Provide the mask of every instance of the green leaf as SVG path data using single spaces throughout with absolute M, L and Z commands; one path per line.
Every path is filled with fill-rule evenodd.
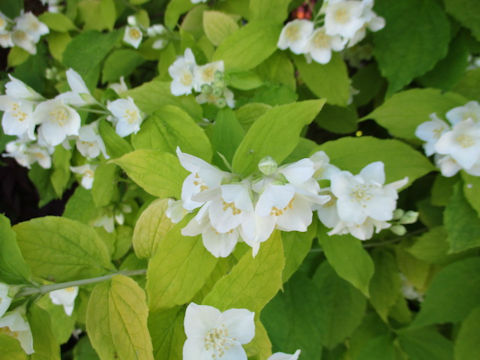
M 51 32 L 47 37 L 48 47 L 51 54 L 54 58 L 60 62 L 64 61 L 63 60 L 63 54 L 67 46 L 71 40 L 71 36 L 67 33 Z
M 248 103 L 239 108 L 240 109 L 235 110 L 235 114 L 239 122 L 244 129 L 248 130 L 251 125 L 266 112 L 272 107 L 268 105 L 260 103 Z
M 386 183 L 402 179 L 407 176 L 409 184 L 435 169 L 427 158 L 401 141 L 388 139 L 384 140 L 366 136 L 364 137 L 346 137 L 325 143 L 318 148 L 325 151 L 330 158 L 331 162 L 343 170 L 347 170 L 355 174 L 360 172 L 363 167 L 375 161 L 382 161 L 385 166 Z
M 84 30 L 100 30 L 98 31 L 107 30 L 112 30 L 114 26 L 116 18 L 116 11 L 115 4 L 114 0 L 83 0 L 78 4 L 78 8 L 82 21 L 85 23 Z
M 107 248 L 92 228 L 79 222 L 64 218 L 49 216 L 17 224 L 13 228 L 17 235 L 18 244 L 27 263 L 30 267 L 34 275 L 53 281 L 59 282 L 91 277 L 102 275 L 112 268 Z
M 40 198 L 38 203 L 39 209 L 47 204 L 52 200 L 58 198 L 51 181 L 51 175 L 52 171 L 44 169 L 35 163 L 32 166 L 28 173 L 28 177 L 32 182 L 37 190 Z
M 351 82 L 348 76 L 347 67 L 340 54 L 333 54 L 332 58 L 329 63 L 324 65 L 314 62 L 307 64 L 304 56 L 295 56 L 294 60 L 299 72 L 301 79 L 315 95 L 322 98 L 326 98 L 328 103 L 333 105 L 346 106 L 350 98 L 350 88 Z
M 478 214 L 470 205 L 466 200 L 460 182 L 454 188 L 454 192 L 447 205 L 444 214 L 444 220 L 448 235 L 447 240 L 450 246 L 450 253 L 457 253 L 472 248 L 480 246 L 480 220 Z
M 212 127 L 212 133 L 211 138 L 215 151 L 215 157 L 217 157 L 217 164 L 221 163 L 219 157 L 218 153 L 222 154 L 230 163 L 233 159 L 234 155 L 245 134 L 244 130 L 238 121 L 232 109 L 222 109 L 217 114 L 214 125 Z
M 241 72 L 229 73 L 228 76 L 227 85 L 237 89 L 244 90 L 249 90 L 257 88 L 263 85 L 261 78 L 255 73 L 251 71 L 244 71 L 246 72 Z
M 271 106 L 289 104 L 294 103 L 298 98 L 298 94 L 289 86 L 281 84 L 268 84 L 256 89 L 252 98 L 250 98 L 250 103 L 261 103 L 271 105 Z
M 287 353 L 293 353 L 300 348 L 302 356 L 306 359 L 318 359 L 318 355 L 322 352 L 322 341 L 329 324 L 324 322 L 323 311 L 329 310 L 321 307 L 320 290 L 313 281 L 308 278 L 303 273 L 299 272 L 292 277 L 284 286 L 283 292 L 279 292 L 265 307 L 262 311 L 261 315 L 261 319 L 265 326 L 273 345 L 274 349 Z
M 253 340 L 249 343 L 245 345 L 245 350 L 249 358 L 253 357 L 255 359 L 265 359 L 269 358 L 272 354 L 272 345 L 270 341 L 269 336 L 264 326 L 259 320 L 255 320 L 255 336 Z
M 99 65 L 115 45 L 121 36 L 123 35 L 121 31 L 114 31 L 104 34 L 94 30 L 90 30 L 82 33 L 71 40 L 63 54 L 63 62 L 65 66 L 70 67 L 77 71 L 82 77 L 86 76 L 90 73 L 92 69 Z
M 16 46 L 15 46 L 9 51 L 8 55 L 7 60 L 8 67 L 12 68 L 17 66 L 23 63 L 29 58 L 30 54 L 25 50 Z
M 376 312 L 371 311 L 367 311 L 361 323 L 349 338 L 349 354 L 353 359 L 357 359 L 357 358 L 363 350 L 363 348 L 367 347 L 370 342 L 373 342 L 380 337 L 389 334 L 389 329 L 387 325 L 379 317 Z M 368 360 L 374 359 L 373 357 Z
M 17 17 L 24 8 L 24 1 L 22 0 L 12 0 L 8 1 L 2 1 L 0 4 L 0 11 L 6 15 L 8 17 L 13 19 L 13 18 Z
M 136 105 L 145 113 L 150 114 L 166 105 L 175 105 L 187 112 L 193 119 L 200 120 L 202 117 L 202 109 L 193 96 L 182 96 L 178 97 L 171 94 L 170 87 L 170 82 L 164 82 L 153 80 L 153 81 L 145 83 L 138 87 L 130 90 L 123 94 L 124 97 L 132 97 Z
M 113 158 L 117 158 L 133 150 L 131 146 L 128 141 L 118 135 L 110 124 L 105 120 L 101 120 L 99 123 L 99 132 L 105 144 L 106 150 L 109 156 Z
M 189 10 L 195 6 L 190 0 L 173 0 L 168 3 L 165 12 L 165 26 L 173 30 L 177 23 L 181 15 Z
M 437 174 L 431 189 L 431 197 L 430 201 L 432 205 L 440 207 L 444 207 L 448 204 L 451 197 L 453 193 L 454 186 L 458 181 L 458 177 L 445 177 L 441 174 Z
M 396 360 L 397 358 L 395 355 L 395 347 L 393 342 L 390 336 L 385 335 L 385 336 L 376 337 L 368 342 L 360 352 L 356 360 L 370 360 L 374 359 L 391 360 Z
M 102 80 L 103 83 L 114 81 L 120 79 L 122 76 L 126 77 L 128 76 L 141 65 L 146 61 L 138 51 L 130 49 L 120 49 L 111 53 L 106 59 L 103 67 Z
M 402 331 L 399 335 L 398 340 L 403 351 L 413 360 L 449 360 L 453 359 L 453 344 L 434 329 L 432 328 L 427 328 L 423 329 Z
M 342 107 L 330 105 L 326 104 L 326 106 L 322 110 L 315 120 L 315 123 L 319 126 L 331 132 L 341 134 L 346 134 L 354 132 L 357 128 L 357 115 L 355 109 L 350 107 Z
M 10 336 L 4 334 L 0 334 L 0 347 L 2 350 L 2 356 L 9 360 L 27 360 L 27 356 L 21 347 L 18 340 Z
M 37 18 L 46 25 L 47 25 L 50 30 L 61 32 L 67 32 L 74 29 L 75 31 L 76 27 L 70 18 L 61 13 L 44 12 Z
M 133 279 L 120 275 L 116 275 L 108 282 L 97 285 L 92 292 L 88 304 L 86 319 L 87 332 L 93 346 L 102 359 L 141 360 L 153 360 L 153 348 L 147 325 L 148 310 L 144 291 Z
M 457 337 L 454 350 L 455 352 L 455 360 L 468 360 L 478 358 L 480 358 L 480 348 L 478 345 L 480 341 L 480 307 L 475 308 L 463 322 Z
M 136 223 L 132 241 L 135 254 L 140 258 L 149 258 L 154 255 L 160 242 L 164 240 L 166 235 L 173 226 L 174 225 L 166 215 L 166 211 L 168 207 L 168 199 L 157 199 L 148 206 L 141 214 Z
M 429 114 L 435 113 L 441 117 L 449 110 L 455 107 L 464 105 L 468 100 L 457 94 L 448 92 L 444 93 L 436 89 L 413 89 L 397 93 L 388 99 L 384 103 L 362 119 L 373 119 L 380 125 L 388 130 L 391 135 L 410 140 L 419 140 L 415 135 L 415 131 L 418 126 L 423 123 L 430 120 Z
M 93 185 L 91 190 L 92 196 L 96 206 L 101 207 L 109 205 L 115 193 L 118 191 L 116 187 L 111 185 L 116 183 L 116 179 L 117 167 L 113 164 L 109 164 L 101 163 L 95 170 Z
M 472 33 L 479 42 L 480 40 L 480 23 L 479 25 L 480 17 L 480 5 L 478 1 L 474 0 L 444 0 L 446 11 L 462 24 L 464 26 L 471 30 Z
M 269 21 L 255 21 L 247 24 L 226 38 L 217 49 L 213 57 L 212 61 L 223 60 L 227 71 L 244 71 L 252 69 L 261 63 L 276 51 L 278 38 L 281 29 L 281 25 L 272 23 Z
M 76 345 L 75 346 L 74 351 L 73 349 L 74 360 L 100 360 L 100 359 L 95 351 L 92 346 L 88 338 L 88 336 L 83 336 L 85 337 L 80 338 Z
M 48 293 L 35 302 L 36 304 L 48 313 L 51 321 L 51 330 L 58 344 L 62 344 L 67 342 L 71 336 L 73 331 L 75 328 L 76 316 L 78 309 L 70 316 L 66 314 L 63 306 L 53 304 Z
M 151 259 L 149 263 L 147 275 L 147 289 L 149 301 L 149 307 L 151 311 L 168 308 L 172 307 L 176 305 L 181 305 L 191 301 L 194 296 L 203 286 L 214 269 L 218 259 L 214 257 L 207 251 L 202 242 L 200 236 L 193 237 L 181 235 L 181 230 L 185 225 L 185 220 L 170 230 L 164 238 L 157 246 L 157 251 Z
M 194 155 L 208 161 L 212 158 L 212 151 L 210 142 L 203 129 L 191 118 L 189 114 L 180 108 L 172 105 L 165 105 L 155 112 L 148 118 L 143 123 L 140 131 L 131 138 L 135 149 L 156 149 L 162 151 L 169 152 L 175 155 L 178 146 L 184 152 Z
M 325 102 L 324 100 L 310 100 L 291 104 L 278 106 L 268 110 L 260 117 L 256 121 L 250 128 L 235 153 L 233 160 L 233 169 L 235 173 L 248 174 L 255 171 L 259 161 L 266 156 L 272 156 L 276 161 L 280 163 L 291 153 L 298 143 L 300 133 L 304 126 L 308 125 L 318 113 L 321 109 Z
M 455 262 L 449 265 L 436 274 L 426 293 L 425 298 L 420 311 L 412 326 L 419 327 L 436 323 L 453 322 L 457 322 L 463 320 L 474 308 L 478 306 L 478 300 L 480 297 L 480 258 L 470 258 Z
M 467 71 L 464 75 L 452 89 L 454 91 L 466 97 L 466 98 L 479 101 L 480 99 L 480 68 Z
M 149 313 L 148 324 L 152 340 L 154 351 L 154 356 L 155 360 L 161 360 L 165 359 L 172 360 L 183 360 L 183 347 L 186 337 L 183 326 L 185 312 L 179 307 L 175 307 L 167 310 L 158 310 Z
M 438 61 L 446 56 L 450 39 L 450 25 L 447 17 L 437 0 L 405 0 L 393 3 L 388 0 L 382 0 L 375 3 L 376 13 L 385 18 L 386 24 L 385 28 L 373 34 L 374 44 L 374 54 L 382 74 L 389 80 L 388 94 L 392 94 L 401 89 L 415 78 L 432 69 Z
M 222 311 L 232 308 L 246 308 L 258 314 L 263 308 L 274 296 L 282 286 L 282 274 L 285 262 L 281 237 L 279 231 L 275 231 L 272 235 L 266 242 L 262 243 L 259 252 L 254 258 L 249 250 L 247 251 L 229 273 L 217 282 L 211 291 L 203 300 L 203 304 L 214 306 Z
M 57 197 L 61 198 L 62 194 L 66 189 L 68 185 L 71 173 L 70 168 L 71 151 L 66 149 L 62 146 L 57 146 L 53 155 L 53 167 L 54 169 L 51 176 L 51 182 L 57 196 Z
M 18 284 L 27 282 L 30 278 L 31 274 L 30 270 L 23 257 L 18 246 L 16 238 L 16 233 L 11 229 L 10 220 L 6 217 L 0 214 L 0 278 L 2 282 L 13 284 Z
M 360 92 L 354 95 L 354 104 L 358 106 L 366 105 L 367 104 L 378 95 L 385 85 L 385 80 L 381 76 L 378 67 L 377 63 L 371 63 L 361 68 L 353 75 L 352 80 L 352 87 Z
M 461 174 L 464 184 L 463 189 L 464 195 L 467 200 L 470 204 L 476 211 L 480 217 L 480 178 L 476 176 L 470 175 L 462 171 Z
M 230 16 L 224 13 L 217 11 L 203 11 L 203 28 L 208 39 L 216 46 L 220 45 L 224 40 L 226 38 L 237 30 L 239 29 L 239 27 L 234 19 Z
M 370 283 L 370 301 L 373 307 L 384 321 L 387 322 L 387 317 L 390 309 L 395 304 L 400 293 L 401 283 L 399 275 L 399 271 L 396 264 L 396 260 L 392 253 L 386 250 L 378 250 L 372 252 L 372 258 L 374 263 L 375 271 Z
M 319 227 L 318 235 L 319 242 L 329 263 L 340 277 L 346 280 L 362 292 L 365 296 L 369 297 L 369 285 L 374 273 L 374 264 L 369 254 L 363 247 L 361 241 L 349 235 L 337 235 L 329 236 L 326 229 L 323 225 Z
M 47 312 L 36 305 L 30 307 L 27 315 L 29 324 L 32 332 L 34 353 L 29 358 L 32 360 L 60 360 L 60 347 L 55 338 L 51 328 L 51 319 Z
M 316 227 L 317 222 L 313 222 L 308 228 L 307 232 L 298 232 L 294 231 L 286 232 L 282 232 L 282 239 L 285 257 L 285 266 L 282 277 L 285 283 L 298 269 L 309 252 L 316 234 Z
M 163 152 L 156 150 L 148 150 L 144 149 L 134 151 L 112 161 L 123 169 L 132 180 L 149 193 L 155 196 L 163 198 L 170 197 L 180 198 L 181 188 L 181 179 L 185 178 L 187 173 L 180 164 L 176 156 L 169 153 Z
M 250 20 L 259 20 L 268 19 L 273 22 L 281 24 L 285 21 L 288 16 L 288 6 L 291 0 L 250 0 L 249 2 Z
M 99 209 L 96 208 L 92 195 L 91 191 L 86 189 L 79 185 L 75 190 L 73 194 L 69 199 L 66 204 L 64 212 L 62 216 L 69 219 L 76 220 L 85 224 L 89 224 L 92 219 L 96 218 L 99 214 Z
M 275 84 L 282 84 L 287 86 L 294 91 L 296 88 L 296 84 L 295 69 L 293 65 L 286 53 L 276 52 L 261 64 L 257 68 L 256 72 L 260 75 L 265 82 L 269 82 Z
M 443 226 L 439 226 L 433 228 L 418 238 L 412 246 L 407 249 L 407 251 L 418 259 L 433 264 L 442 264 L 450 258 L 447 255 L 449 249 L 449 245 L 447 241 L 448 232 L 446 230 Z

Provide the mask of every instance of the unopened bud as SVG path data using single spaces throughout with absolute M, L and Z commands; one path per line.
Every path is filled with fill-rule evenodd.
M 206 95 L 210 95 L 212 93 L 213 89 L 211 86 L 207 84 L 203 84 L 201 87 L 201 92 Z
M 260 160 L 258 167 L 259 169 L 263 174 L 268 176 L 273 174 L 277 171 L 278 165 L 276 161 L 272 158 L 272 157 L 268 156 Z
M 217 81 L 222 81 L 224 80 L 224 76 L 223 72 L 222 72 L 218 70 L 214 73 L 214 79 Z
M 137 26 L 137 20 L 135 16 L 132 15 L 127 17 L 127 23 L 131 26 Z
M 220 98 L 216 100 L 215 105 L 220 108 L 224 108 L 226 105 L 226 101 L 224 100 L 226 99 Z
M 400 225 L 393 225 L 390 229 L 393 233 L 399 236 L 401 236 L 405 235 L 407 231 L 405 227 L 406 226 Z
M 405 213 L 404 210 L 400 209 L 396 209 L 393 214 L 393 220 L 399 220 L 403 217 Z
M 415 223 L 418 219 L 419 213 L 414 211 L 408 211 L 401 217 L 400 222 L 402 224 L 410 224 Z
M 221 97 L 223 94 L 223 88 L 213 87 L 213 91 L 212 92 L 215 97 Z
M 160 50 L 164 48 L 167 45 L 168 41 L 164 39 L 160 39 L 158 40 L 157 40 L 152 44 L 152 48 L 156 50 Z

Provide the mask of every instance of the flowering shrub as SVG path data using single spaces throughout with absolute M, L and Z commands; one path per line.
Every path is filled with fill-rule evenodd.
M 1 146 L 3 162 L 25 168 L 39 195 L 39 208 L 61 198 L 64 204 L 62 216 L 45 216 L 19 222 L 0 214 L 0 357 L 11 359 L 233 360 L 366 359 L 458 360 L 479 358 L 480 310 L 480 62 L 480 7 L 477 0 L 326 0 L 322 1 L 270 0 L 11 0 L 0 2 L 0 42 L 7 66 L 0 76 Z

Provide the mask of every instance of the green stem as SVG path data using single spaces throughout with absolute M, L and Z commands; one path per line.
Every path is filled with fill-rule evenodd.
M 79 111 L 88 112 L 93 113 L 105 115 L 109 115 L 110 113 L 108 111 L 98 110 L 86 108 L 80 108 L 82 107 L 76 109 Z
M 24 287 L 17 293 L 15 297 L 18 298 L 36 294 L 45 294 L 52 291 L 57 290 L 63 289 L 71 287 L 84 285 L 96 283 L 101 282 L 108 280 L 117 275 L 132 276 L 144 275 L 146 273 L 146 269 L 141 269 L 137 270 L 127 270 L 98 277 L 78 280 L 74 281 L 44 285 L 37 287 Z

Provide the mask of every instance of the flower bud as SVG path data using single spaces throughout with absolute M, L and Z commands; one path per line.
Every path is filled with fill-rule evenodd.
M 390 229 L 393 233 L 399 236 L 402 236 L 406 234 L 406 230 L 405 226 L 401 225 L 395 225 L 390 228 Z
M 404 215 L 405 214 L 404 210 L 400 209 L 396 209 L 393 214 L 393 220 L 397 220 L 401 219 Z
M 268 156 L 260 160 L 258 167 L 259 169 L 263 174 L 268 176 L 273 174 L 277 171 L 278 165 L 276 161 L 272 158 L 272 157 Z
M 400 222 L 400 224 L 410 224 L 415 223 L 418 219 L 419 213 L 414 211 L 408 211 L 401 217 Z
M 224 100 L 226 99 L 221 98 L 217 99 L 215 103 L 217 107 L 222 108 L 224 108 L 226 105 L 226 101 Z
M 212 86 L 211 86 L 207 84 L 203 84 L 201 87 L 201 92 L 206 95 L 210 95 L 211 94 L 213 90 Z
M 224 80 L 224 76 L 223 72 L 222 72 L 218 70 L 214 73 L 214 79 L 217 81 L 222 81 Z
M 212 92 L 215 97 L 221 97 L 223 94 L 223 88 L 213 87 L 213 91 Z
M 137 18 L 136 20 L 135 16 L 132 15 L 127 17 L 127 23 L 132 26 L 136 26 L 137 24 Z

